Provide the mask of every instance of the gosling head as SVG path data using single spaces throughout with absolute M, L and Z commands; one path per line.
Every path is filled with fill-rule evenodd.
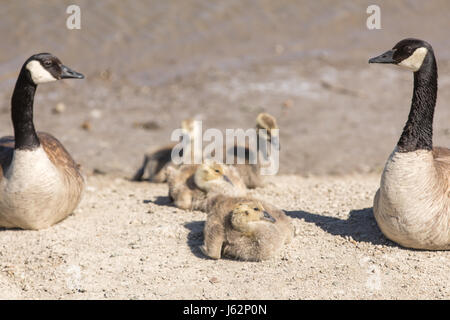
M 271 115 L 267 113 L 260 113 L 256 119 L 256 126 L 258 135 L 263 137 L 270 143 L 274 143 L 280 149 L 279 140 L 279 130 L 276 119 Z
M 258 222 L 262 222 L 275 223 L 276 221 L 268 212 L 264 210 L 263 206 L 257 201 L 251 201 L 249 202 L 245 202 L 239 203 L 232 209 L 231 216 L 231 223 L 234 228 L 239 231 L 246 232 L 252 231 L 251 230 L 252 223 Z
M 225 173 L 225 166 L 219 163 L 212 161 L 207 160 L 201 165 L 199 167 L 196 171 L 194 177 L 195 184 L 201 189 L 205 191 L 211 190 L 214 186 L 223 185 L 224 183 L 228 184 L 233 188 L 233 184 L 232 182 Z
M 426 59 L 432 55 L 433 55 L 433 50 L 430 44 L 422 40 L 410 38 L 399 41 L 391 50 L 390 50 L 376 57 L 370 59 L 368 63 L 373 63 L 394 64 L 407 69 L 411 71 L 415 72 L 421 69 L 426 64 L 430 63 L 430 59 Z
M 27 72 L 30 80 L 36 85 L 49 82 L 56 81 L 62 79 L 82 79 L 85 77 L 80 73 L 76 72 L 61 63 L 61 62 L 57 57 L 49 53 L 40 53 L 32 56 L 26 61 L 23 67 L 24 72 Z

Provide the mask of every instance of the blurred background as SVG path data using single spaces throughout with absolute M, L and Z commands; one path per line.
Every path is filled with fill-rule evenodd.
M 435 145 L 450 146 L 450 39 L 448 35 L 450 4 L 448 0 L 346 1 L 229 0 L 223 1 L 199 0 L 121 0 L 70 0 L 0 0 L 0 135 L 11 135 L 10 99 L 18 73 L 23 63 L 30 55 L 40 52 L 50 52 L 60 58 L 63 63 L 86 76 L 84 80 L 68 80 L 40 86 L 35 99 L 35 125 L 38 130 L 52 133 L 61 141 L 88 173 L 94 171 L 131 176 L 141 163 L 143 153 L 150 148 L 170 142 L 170 134 L 184 118 L 194 117 L 203 120 L 203 128 L 251 128 L 259 112 L 266 111 L 277 117 L 281 135 L 280 173 L 313 174 L 344 174 L 358 172 L 380 172 L 389 154 L 395 146 L 408 115 L 412 90 L 412 73 L 387 65 L 368 65 L 368 59 L 389 49 L 406 36 L 420 38 L 432 43 L 438 60 L 439 84 L 438 104 L 435 116 Z M 66 7 L 72 3 L 81 7 L 81 30 L 66 29 Z M 366 9 L 372 3 L 381 7 L 381 30 L 368 30 Z

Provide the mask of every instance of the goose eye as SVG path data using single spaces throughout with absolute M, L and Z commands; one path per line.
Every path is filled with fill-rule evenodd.
M 412 47 L 408 46 L 405 47 L 406 52 L 411 53 L 412 51 Z
M 44 66 L 46 67 L 50 67 L 52 65 L 52 61 L 48 60 L 44 61 Z

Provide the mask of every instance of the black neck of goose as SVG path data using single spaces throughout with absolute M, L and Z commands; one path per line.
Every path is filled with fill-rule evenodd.
M 403 132 L 397 145 L 400 152 L 410 152 L 418 150 L 432 150 L 433 120 L 438 88 L 437 83 L 438 76 L 436 63 L 433 52 L 429 50 L 420 69 L 414 73 L 414 86 L 411 109 L 409 115 L 408 120 L 403 130 Z
M 33 122 L 33 105 L 35 92 L 37 87 L 30 77 L 27 70 L 23 68 L 20 73 L 14 90 L 11 102 L 12 107 L 11 111 L 15 140 L 15 150 L 31 150 L 37 148 L 40 144 Z

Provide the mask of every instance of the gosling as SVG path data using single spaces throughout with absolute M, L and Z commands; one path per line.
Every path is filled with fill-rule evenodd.
M 207 220 L 204 229 L 204 244 L 200 250 L 207 256 L 213 259 L 219 259 L 223 256 L 246 261 L 261 261 L 270 259 L 278 254 L 283 245 L 291 242 L 293 235 L 293 227 L 290 218 L 286 216 L 284 212 L 271 205 L 255 199 L 243 197 L 230 197 L 219 195 L 210 199 L 207 206 L 208 212 Z
M 232 164 L 238 171 L 244 181 L 247 188 L 251 189 L 264 186 L 265 182 L 261 173 L 261 157 L 260 153 L 266 154 L 268 145 L 273 144 L 279 151 L 279 129 L 277 123 L 276 118 L 267 113 L 260 113 L 256 119 L 257 146 L 256 150 L 252 150 L 248 145 L 242 146 L 235 145 L 235 146 L 226 150 L 224 154 L 231 155 L 233 160 Z M 245 158 L 242 164 L 238 164 L 239 151 L 240 149 Z M 252 158 L 258 160 L 254 164 L 249 162 Z M 268 143 L 261 144 L 262 141 L 266 141 Z
M 134 175 L 132 179 L 134 181 L 140 181 L 147 180 L 156 183 L 162 183 L 167 181 L 167 168 L 170 166 L 178 166 L 172 162 L 172 154 L 178 143 L 173 143 L 168 145 L 156 148 L 145 154 L 143 162 L 141 166 Z M 191 119 L 186 119 L 181 122 L 181 128 L 188 138 L 188 143 L 185 148 L 186 150 L 190 149 L 191 160 L 193 160 L 194 148 L 200 127 L 198 121 Z M 183 148 L 179 152 L 180 156 L 183 156 Z M 144 178 L 147 174 L 149 178 Z
M 215 162 L 211 160 L 207 160 L 202 164 L 186 164 L 179 167 L 169 166 L 167 171 L 169 190 L 169 197 L 173 202 L 176 207 L 188 210 L 196 210 L 205 211 L 207 202 L 208 195 L 219 194 L 224 194 L 238 196 L 244 196 L 246 193 L 246 188 L 244 183 L 235 168 Z

